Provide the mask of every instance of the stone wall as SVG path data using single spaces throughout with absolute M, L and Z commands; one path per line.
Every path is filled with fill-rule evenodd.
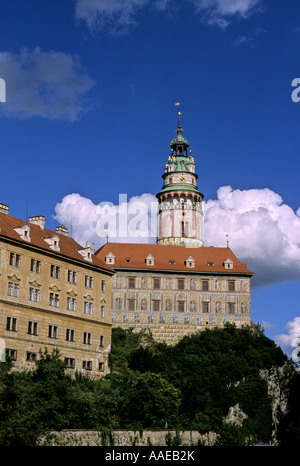
M 201 445 L 210 446 L 214 444 L 216 438 L 216 434 L 212 432 L 207 434 L 202 435 L 197 431 L 186 431 L 164 430 L 158 431 L 146 430 L 141 432 L 137 431 L 117 430 L 109 432 L 86 430 L 64 430 L 60 432 L 52 432 L 49 436 L 41 438 L 40 445 L 61 446 L 170 446 L 174 445 L 187 446 L 197 446 Z

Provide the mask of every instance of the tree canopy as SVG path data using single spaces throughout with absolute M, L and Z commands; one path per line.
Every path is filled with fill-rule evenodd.
M 278 431 L 279 441 L 285 445 L 300 445 L 299 396 L 299 373 L 278 346 L 265 336 L 261 327 L 253 325 L 239 329 L 232 325 L 227 325 L 223 328 L 208 329 L 183 338 L 174 347 L 155 341 L 148 330 L 137 331 L 114 328 L 112 332 L 112 348 L 109 356 L 110 374 L 98 381 L 76 372 L 73 378 L 67 373 L 60 354 L 56 350 L 51 353 L 45 350 L 37 361 L 33 371 L 15 371 L 9 362 L 0 364 L 0 445 L 34 445 L 40 436 L 51 430 L 76 429 L 112 430 L 117 428 L 140 429 L 195 429 L 202 433 L 213 431 L 218 433 L 218 445 L 243 445 L 250 439 L 269 443 L 272 433 L 272 407 L 267 382 L 261 375 L 261 370 L 269 370 L 275 367 L 289 367 L 289 376 L 285 388 L 288 399 L 288 412 L 282 414 Z M 231 408 L 236 406 L 244 415 L 239 426 L 225 421 Z

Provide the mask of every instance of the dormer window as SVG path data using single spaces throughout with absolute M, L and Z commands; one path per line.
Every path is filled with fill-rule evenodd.
M 87 241 L 86 246 L 84 249 L 78 250 L 77 248 L 77 252 L 82 256 L 84 260 L 86 260 L 90 262 L 93 262 L 92 255 L 92 250 L 90 241 Z
M 229 270 L 232 269 L 233 269 L 233 261 L 229 258 L 225 260 L 223 264 L 225 269 Z
M 193 257 L 191 256 L 187 259 L 186 259 L 185 263 L 187 268 L 195 268 L 195 261 Z
M 110 252 L 106 255 L 105 260 L 106 264 L 114 265 L 115 263 L 115 257 L 113 253 L 111 252 Z
M 28 242 L 31 242 L 30 233 L 31 228 L 30 227 L 30 226 L 26 224 L 22 226 L 21 227 L 13 228 L 20 237 L 20 239 L 24 240 Z
M 146 265 L 151 266 L 155 265 L 154 264 L 155 258 L 151 255 L 153 254 L 149 254 L 146 258 L 145 260 L 146 264 Z
M 53 235 L 55 236 L 44 238 L 42 238 L 49 246 L 52 250 L 59 252 L 60 252 L 60 250 L 59 243 L 60 239 L 57 235 Z

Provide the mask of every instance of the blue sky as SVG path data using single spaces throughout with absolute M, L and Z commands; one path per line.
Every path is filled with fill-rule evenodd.
M 55 229 L 60 222 L 66 224 L 79 241 L 92 240 L 97 248 L 102 240 L 96 232 L 97 205 L 107 201 L 118 207 L 120 193 L 126 194 L 129 202 L 133 199 L 151 202 L 162 187 L 162 175 L 167 158 L 170 142 L 176 133 L 178 108 L 182 114 L 183 135 L 189 140 L 198 175 L 198 187 L 205 197 L 205 245 L 225 246 L 228 233 L 230 247 L 255 272 L 252 295 L 252 319 L 263 324 L 267 336 L 274 338 L 289 354 L 293 337 L 300 333 L 299 291 L 300 261 L 300 206 L 299 189 L 300 103 L 292 101 L 292 81 L 300 76 L 300 6 L 298 0 L 283 2 L 266 0 L 93 0 L 11 0 L 0 7 L 0 77 L 6 82 L 6 102 L 0 102 L 1 169 L 0 202 L 10 205 L 10 214 L 20 218 L 33 215 L 45 215 L 48 228 Z

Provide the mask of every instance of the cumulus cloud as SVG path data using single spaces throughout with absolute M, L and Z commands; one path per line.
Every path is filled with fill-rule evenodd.
M 204 203 L 205 227 L 205 245 L 220 246 L 225 244 L 225 235 L 228 234 L 229 246 L 255 273 L 253 280 L 253 286 L 262 286 L 274 283 L 296 280 L 300 279 L 300 209 L 295 213 L 293 209 L 284 203 L 281 197 L 276 193 L 268 189 L 233 190 L 229 185 L 218 189 L 216 200 L 209 200 Z
M 55 206 L 55 219 L 67 226 L 73 238 L 80 243 L 84 245 L 87 241 L 92 241 L 95 250 L 107 241 L 107 235 L 110 242 L 130 242 L 147 243 L 155 242 L 156 236 L 156 224 L 157 202 L 156 197 L 151 194 L 145 193 L 140 196 L 133 196 L 128 200 L 126 194 L 119 194 L 119 204 L 116 205 L 110 202 L 102 202 L 95 204 L 90 200 L 77 193 L 73 193 L 64 197 L 60 203 Z
M 300 317 L 295 317 L 294 319 L 288 322 L 285 328 L 288 332 L 285 334 L 275 335 L 274 339 L 277 345 L 281 346 L 286 353 L 291 356 L 295 363 L 300 361 Z
M 61 52 L 43 52 L 39 47 L 31 51 L 26 48 L 15 54 L 8 52 L 0 52 L 0 61 L 1 77 L 6 81 L 6 104 L 1 106 L 1 114 L 24 118 L 36 116 L 53 119 L 62 119 L 72 121 L 76 120 L 85 109 L 85 100 L 87 92 L 96 84 L 83 68 L 78 58 L 72 55 Z
M 135 23 L 138 12 L 143 8 L 155 8 L 160 10 L 164 10 L 171 4 L 183 7 L 189 3 L 193 4 L 197 13 L 199 13 L 204 21 L 210 24 L 215 24 L 222 28 L 226 27 L 232 17 L 236 17 L 245 19 L 260 5 L 262 0 L 165 0 L 75 0 L 76 4 L 75 11 L 76 18 L 85 21 L 88 25 L 90 29 L 102 28 L 108 26 L 114 31 L 126 28 Z

